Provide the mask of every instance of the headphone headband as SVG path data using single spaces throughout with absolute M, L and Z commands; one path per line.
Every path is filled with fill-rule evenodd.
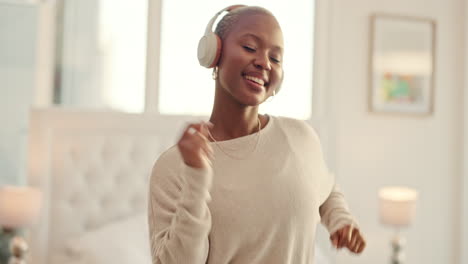
M 200 39 L 198 47 L 198 58 L 200 65 L 209 68 L 216 66 L 220 57 L 222 42 L 219 36 L 216 35 L 213 31 L 213 26 L 216 20 L 219 16 L 221 14 L 225 11 L 229 12 L 237 8 L 244 7 L 246 5 L 233 5 L 225 8 L 216 13 L 216 14 L 209 22 L 206 28 L 204 36 Z
M 205 31 L 205 35 L 207 35 L 213 32 L 213 26 L 216 20 L 224 11 L 228 11 L 229 12 L 233 10 L 241 7 L 245 7 L 247 5 L 231 5 L 233 6 L 229 6 L 225 8 L 224 8 L 216 13 L 214 17 L 210 20 L 207 26 Z

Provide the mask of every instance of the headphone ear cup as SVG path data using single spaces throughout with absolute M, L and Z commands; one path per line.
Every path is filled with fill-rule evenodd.
M 275 91 L 275 94 L 278 94 L 280 90 L 282 85 L 280 84 L 281 85 L 277 87 Z
M 276 88 L 275 92 L 277 95 L 280 90 L 282 86 L 284 78 L 284 69 L 282 69 L 282 73 L 280 83 L 278 87 Z
M 204 35 L 199 41 L 197 54 L 200 65 L 207 68 L 212 68 L 216 66 L 218 62 L 221 52 L 221 48 L 222 44 L 221 40 L 217 34 L 213 33 L 209 33 L 208 35 Z

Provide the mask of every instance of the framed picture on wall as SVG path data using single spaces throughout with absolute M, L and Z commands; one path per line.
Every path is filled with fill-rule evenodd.
M 434 110 L 434 69 L 435 47 L 435 35 L 436 25 L 435 20 L 384 14 L 374 14 L 371 18 L 370 90 L 369 103 L 371 112 L 380 112 L 414 114 L 432 114 Z

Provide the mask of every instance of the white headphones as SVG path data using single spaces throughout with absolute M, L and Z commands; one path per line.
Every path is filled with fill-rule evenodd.
M 217 34 L 213 32 L 213 26 L 215 22 L 219 15 L 225 11 L 229 12 L 235 9 L 240 7 L 244 7 L 246 5 L 234 5 L 225 8 L 218 12 L 209 22 L 206 28 L 204 36 L 200 40 L 198 46 L 198 59 L 201 66 L 208 68 L 212 68 L 216 66 L 218 62 L 220 56 L 222 44 L 221 38 Z
M 213 26 L 215 22 L 219 15 L 225 11 L 229 12 L 237 8 L 244 7 L 247 5 L 232 5 L 221 10 L 210 20 L 206 28 L 204 36 L 199 41 L 197 54 L 200 65 L 207 68 L 212 68 L 216 66 L 218 62 L 221 53 L 222 45 L 222 41 L 220 37 L 213 31 Z M 278 93 L 281 87 L 281 83 L 275 92 Z

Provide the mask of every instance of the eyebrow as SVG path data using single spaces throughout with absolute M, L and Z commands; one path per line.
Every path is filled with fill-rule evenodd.
M 261 42 L 262 42 L 262 39 L 256 35 L 251 33 L 247 33 L 241 36 L 242 38 L 249 37 L 253 38 L 258 41 Z M 281 52 L 283 51 L 282 47 L 280 46 L 275 45 L 274 44 L 273 49 L 278 50 Z

